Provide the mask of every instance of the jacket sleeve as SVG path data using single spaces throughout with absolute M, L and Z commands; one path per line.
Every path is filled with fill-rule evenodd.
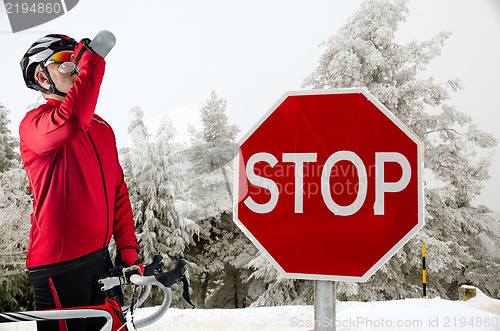
M 74 84 L 58 107 L 50 111 L 42 112 L 29 112 L 20 124 L 20 137 L 29 148 L 34 152 L 40 155 L 46 155 L 50 154 L 69 142 L 75 139 L 90 127 L 105 69 L 105 61 L 100 55 L 92 53 L 88 53 L 80 60 L 81 70 Z
M 126 247 L 134 247 L 138 253 L 139 251 L 139 247 L 136 241 L 134 220 L 127 186 L 124 180 L 124 173 L 117 159 L 117 165 L 118 169 L 117 174 L 118 176 L 115 197 L 114 217 L 113 233 L 117 245 L 116 249 L 119 250 Z

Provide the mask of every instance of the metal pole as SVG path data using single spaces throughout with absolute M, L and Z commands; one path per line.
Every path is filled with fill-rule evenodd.
M 336 331 L 336 283 L 332 281 L 315 281 L 314 312 L 314 331 Z
M 423 298 L 425 299 L 427 298 L 426 283 L 426 274 L 425 255 L 425 243 L 423 243 L 422 246 L 422 257 L 423 281 Z

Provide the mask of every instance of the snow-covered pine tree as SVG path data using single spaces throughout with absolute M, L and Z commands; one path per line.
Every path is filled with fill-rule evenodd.
M 32 197 L 29 191 L 26 173 L 22 165 L 19 153 L 14 150 L 18 145 L 18 140 L 13 137 L 7 126 L 10 121 L 8 117 L 9 112 L 0 102 L 0 234 L 0 244 L 0 311 L 7 310 L 33 309 L 33 291 L 25 270 L 24 260 L 28 246 L 29 232 L 30 227 L 29 216 L 32 211 Z
M 0 232 L 2 235 L 0 238 L 0 311 L 12 311 L 30 309 L 34 309 L 34 295 L 31 284 L 25 270 L 25 261 L 28 245 L 30 225 L 30 215 L 32 211 L 32 196 L 28 189 L 28 183 L 26 172 L 19 161 L 16 166 L 0 174 Z
M 238 131 L 237 125 L 229 125 L 226 113 L 227 101 L 212 92 L 207 102 L 201 109 L 201 116 L 203 127 L 201 133 L 191 128 L 191 135 L 192 147 L 188 154 L 192 166 L 190 170 L 185 195 L 197 206 L 196 211 L 193 215 L 200 226 L 200 233 L 195 239 L 197 243 L 190 251 L 190 259 L 200 267 L 196 276 L 198 283 L 196 292 L 201 293 L 195 299 L 200 306 L 209 307 L 227 307 L 234 308 L 247 306 L 254 298 L 248 293 L 249 284 L 245 282 L 250 273 L 246 266 L 256 253 L 255 248 L 236 226 L 232 220 L 232 182 L 233 176 L 232 161 L 234 157 L 234 139 Z
M 20 158 L 19 154 L 14 150 L 18 145 L 18 141 L 12 136 L 8 125 L 11 121 L 8 118 L 9 110 L 4 106 L 0 102 L 0 172 L 3 172 L 17 165 Z
M 141 251 L 141 258 L 145 263 L 149 263 L 155 254 L 163 254 L 165 267 L 171 267 L 176 259 L 184 257 L 186 248 L 194 243 L 192 238 L 197 231 L 197 225 L 193 222 L 186 218 L 180 218 L 175 207 L 175 187 L 179 170 L 173 165 L 171 140 L 175 135 L 175 130 L 167 116 L 162 120 L 155 140 L 149 133 L 143 121 L 143 112 L 138 106 L 130 110 L 134 118 L 129 127 L 129 131 L 132 146 L 121 150 L 121 162 L 124 172 L 134 216 L 137 237 Z
M 395 33 L 400 23 L 404 22 L 409 12 L 405 0 L 374 0 L 363 2 L 358 10 L 339 31 L 325 42 L 326 50 L 320 58 L 318 67 L 304 82 L 303 87 L 318 88 L 340 88 L 365 86 L 390 110 L 419 136 L 424 143 L 425 169 L 445 184 L 443 188 L 425 188 L 426 226 L 366 283 L 360 284 L 341 283 L 339 287 L 340 297 L 363 300 L 376 300 L 418 297 L 421 291 L 421 243 L 427 243 L 428 287 L 431 294 L 449 298 L 457 298 L 457 286 L 464 283 L 472 284 L 492 296 L 500 297 L 500 257 L 498 253 L 499 239 L 491 229 L 499 222 L 487 214 L 483 208 L 472 207 L 471 200 L 479 194 L 485 180 L 489 178 L 488 171 L 491 155 L 497 142 L 493 136 L 480 130 L 472 123 L 472 119 L 444 102 L 450 98 L 449 90 L 458 91 L 462 87 L 459 79 L 451 79 L 446 82 L 435 82 L 433 77 L 422 78 L 428 63 L 440 54 L 445 41 L 450 34 L 443 31 L 430 40 L 421 42 L 413 41 L 403 45 L 394 41 Z M 262 297 L 269 296 L 267 292 Z
M 29 236 L 30 222 L 30 215 L 32 211 L 32 203 L 33 199 L 28 187 L 28 182 L 25 170 L 21 164 L 0 174 L 0 232 L 2 235 L 0 238 L 0 250 L 2 255 L 13 253 L 17 255 L 22 254 L 22 261 L 26 257 L 23 255 L 27 252 Z

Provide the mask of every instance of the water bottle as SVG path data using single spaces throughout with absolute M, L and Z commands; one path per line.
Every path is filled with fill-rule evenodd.
M 116 42 L 116 38 L 111 32 L 106 30 L 103 30 L 99 32 L 89 44 L 90 48 L 96 53 L 100 55 L 104 58 L 110 51 L 114 46 Z M 74 62 L 65 62 L 60 65 L 58 69 L 60 73 L 69 73 L 76 69 L 78 73 L 80 69 L 76 67 Z
M 116 38 L 110 31 L 106 30 L 103 30 L 98 33 L 90 43 L 89 45 L 92 50 L 103 57 L 103 58 L 107 56 L 107 55 L 114 46 L 116 42 Z

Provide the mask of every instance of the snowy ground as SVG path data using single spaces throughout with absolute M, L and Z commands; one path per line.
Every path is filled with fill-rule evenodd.
M 440 299 L 410 299 L 395 301 L 361 303 L 357 302 L 338 302 L 337 307 L 337 331 L 358 330 L 469 330 L 500 330 L 500 300 L 490 299 L 480 292 L 477 296 L 465 302 L 461 301 L 451 301 Z M 177 330 L 288 330 L 298 331 L 314 329 L 314 314 L 312 306 L 286 306 L 282 307 L 269 307 L 232 310 L 170 309 L 161 320 L 149 327 L 140 330 L 146 331 Z M 0 330 L 13 331 L 32 331 L 36 330 L 34 323 L 13 323 L 11 324 L 0 324 Z M 137 314 L 148 314 L 155 308 L 146 308 L 140 310 Z M 321 320 L 317 323 L 329 323 Z

